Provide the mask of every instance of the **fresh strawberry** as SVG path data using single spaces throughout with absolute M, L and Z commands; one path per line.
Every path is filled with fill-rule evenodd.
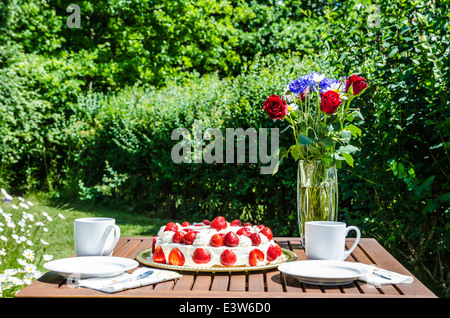
M 152 253 L 156 252 L 155 251 L 155 245 L 158 237 L 156 234 L 153 238 L 152 245 Z
M 237 258 L 236 254 L 232 251 L 228 249 L 227 249 L 221 254 L 220 259 L 220 261 L 222 265 L 227 266 L 233 266 L 235 263 L 237 259 Z
M 224 243 L 224 237 L 220 234 L 215 234 L 211 236 L 210 243 L 211 246 L 218 247 L 222 246 Z
M 244 227 L 252 227 L 252 224 L 248 222 L 244 224 Z
M 243 235 L 247 237 L 249 237 L 251 233 L 249 229 L 246 227 L 244 227 L 240 229 L 235 233 L 238 235 Z
M 267 260 L 269 261 L 273 261 L 278 257 L 278 253 L 277 249 L 274 245 L 270 245 L 268 249 L 267 250 Z
M 202 223 L 208 226 L 208 224 L 209 226 L 211 222 L 209 220 L 205 219 L 205 221 L 204 219 Z
M 243 223 L 239 220 L 233 220 L 230 224 L 230 226 L 237 226 L 242 227 L 243 225 Z
M 183 231 L 177 231 L 172 237 L 172 242 L 175 243 L 182 243 L 183 241 L 184 235 L 185 237 L 185 232 Z
M 261 250 L 257 249 L 253 249 L 255 250 L 250 251 L 249 256 L 249 262 L 250 266 L 257 266 L 263 263 L 264 259 L 264 254 Z
M 259 233 L 251 233 L 249 237 L 251 239 L 253 247 L 254 246 L 259 246 L 261 243 L 261 239 Z
M 231 247 L 235 247 L 239 245 L 239 238 L 237 234 L 231 231 L 225 235 L 224 242 L 224 244 Z
M 203 264 L 208 263 L 211 259 L 211 255 L 205 249 L 201 248 L 197 248 L 194 252 L 192 258 L 195 263 L 199 264 Z
M 178 231 L 178 229 L 177 225 L 173 222 L 169 222 L 165 227 L 164 232 L 167 231 L 174 231 L 174 232 Z
M 282 249 L 278 244 L 274 243 L 275 247 L 277 251 L 277 256 L 281 256 L 283 253 Z
M 256 227 L 260 230 L 261 230 L 265 228 L 265 226 L 261 224 Z
M 222 216 L 218 216 L 210 223 L 210 227 L 217 230 L 218 231 L 226 228 L 227 227 L 227 223 L 224 217 Z
M 261 234 L 265 235 L 268 239 L 268 240 L 272 240 L 273 236 L 271 229 L 267 227 L 265 227 L 260 231 L 260 235 Z
M 195 231 L 191 231 L 187 233 L 186 233 L 183 238 L 183 243 L 185 243 L 187 245 L 192 245 L 194 241 L 197 234 L 197 232 Z
M 161 263 L 165 264 L 166 262 L 165 254 L 164 253 L 161 246 L 157 246 L 155 249 L 155 252 L 153 254 L 153 261 L 157 263 Z
M 191 225 L 191 223 L 185 221 L 185 222 L 182 223 L 182 227 L 192 226 Z
M 179 266 L 183 266 L 185 262 L 185 259 L 183 254 L 178 248 L 174 248 L 169 254 L 168 260 L 169 264 Z

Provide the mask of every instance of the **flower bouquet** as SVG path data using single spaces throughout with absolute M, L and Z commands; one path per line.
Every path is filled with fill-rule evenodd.
M 304 236 L 304 222 L 314 220 L 337 220 L 338 193 L 337 176 L 337 169 L 342 167 L 343 162 L 353 167 L 353 154 L 360 149 L 353 143 L 361 134 L 361 129 L 357 126 L 365 120 L 358 109 L 351 107 L 352 100 L 360 96 L 368 87 L 365 79 L 356 75 L 340 79 L 328 78 L 323 74 L 315 72 L 302 76 L 289 83 L 281 96 L 273 95 L 268 97 L 263 106 L 270 119 L 286 121 L 288 125 L 282 132 L 292 130 L 294 142 L 289 148 L 280 147 L 278 154 L 279 162 L 290 155 L 298 162 L 297 179 L 297 210 L 300 234 L 302 241 Z

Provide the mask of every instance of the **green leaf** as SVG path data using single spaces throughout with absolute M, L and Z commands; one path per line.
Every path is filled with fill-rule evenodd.
M 352 167 L 354 167 L 353 165 L 354 161 L 352 156 L 350 154 L 346 153 L 342 153 L 342 155 L 345 159 L 345 160 L 347 163 L 348 164 Z
M 434 211 L 439 208 L 439 205 L 435 199 L 428 199 L 427 202 L 426 206 L 423 208 L 422 213 L 427 214 L 425 213 L 430 213 Z
M 356 126 L 352 124 L 350 124 L 344 128 L 346 129 L 344 130 L 349 130 L 354 137 L 356 138 L 361 135 L 361 129 Z
M 298 146 L 297 145 L 293 145 L 290 149 L 291 154 L 295 160 L 298 160 L 300 156 L 300 150 Z
M 446 202 L 450 201 L 450 192 L 445 194 L 444 194 L 439 198 L 440 202 Z
M 279 150 L 279 159 L 281 160 L 283 158 L 288 156 L 288 152 L 286 148 L 284 147 L 280 147 Z
M 429 177 L 422 183 L 422 185 L 423 189 L 427 189 L 434 181 L 435 177 L 434 175 Z
M 354 122 L 360 121 L 364 121 L 364 117 L 362 115 L 359 111 L 357 111 L 347 114 L 347 118 L 346 119 L 350 122 L 356 121 Z
M 347 144 L 350 142 L 352 134 L 351 135 L 351 131 L 348 130 L 344 130 L 340 132 L 339 137 L 341 139 Z
M 305 135 L 303 134 L 301 134 L 298 138 L 298 144 L 303 145 L 308 145 L 314 142 L 314 141 Z
M 312 144 L 311 144 L 307 146 L 307 151 L 318 156 L 322 155 L 321 154 L 319 150 Z
M 339 147 L 338 152 L 338 153 L 342 154 L 346 153 L 347 154 L 355 153 L 353 152 L 359 151 L 359 148 L 356 147 L 352 145 L 345 145 L 347 146 L 343 146 Z
M 322 137 L 324 138 L 319 139 L 318 143 L 323 146 L 327 148 L 327 147 L 331 147 L 335 144 L 332 138 L 325 136 L 327 137 Z
M 394 46 L 390 52 L 388 56 L 388 57 L 392 57 L 394 55 L 398 52 L 398 47 Z
M 289 125 L 285 127 L 280 133 L 281 134 L 288 130 L 289 128 L 293 128 L 293 126 L 291 125 Z

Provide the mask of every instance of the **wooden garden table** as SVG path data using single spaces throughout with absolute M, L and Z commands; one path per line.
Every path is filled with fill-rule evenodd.
M 356 248 L 346 260 L 376 265 L 382 268 L 414 277 L 414 282 L 410 284 L 384 285 L 378 288 L 361 281 L 356 281 L 350 284 L 338 286 L 320 286 L 302 283 L 290 276 L 282 274 L 276 269 L 257 271 L 223 273 L 191 272 L 187 271 L 181 272 L 183 276 L 179 279 L 110 294 L 86 288 L 75 288 L 66 283 L 64 278 L 53 272 L 48 272 L 16 294 L 16 298 L 44 297 L 53 298 L 106 298 L 110 297 L 131 298 L 270 298 L 305 298 L 309 297 L 322 298 L 338 297 L 351 298 L 395 297 L 412 298 L 437 298 L 434 294 L 416 278 L 378 243 L 374 238 L 362 238 Z M 137 253 L 152 246 L 152 237 L 121 237 L 112 255 L 134 259 Z M 283 248 L 291 250 L 297 255 L 297 260 L 305 260 L 305 253 L 301 246 L 299 238 L 285 237 L 277 237 L 273 239 Z M 348 248 L 355 239 L 347 239 Z

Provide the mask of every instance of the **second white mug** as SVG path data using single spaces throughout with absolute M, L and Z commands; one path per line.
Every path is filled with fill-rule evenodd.
M 346 226 L 346 224 L 342 222 L 328 221 L 311 221 L 309 222 L 305 222 L 305 246 L 306 258 L 309 260 L 345 260 L 356 247 L 360 240 L 361 234 L 359 229 L 354 226 Z M 347 234 L 352 230 L 356 231 L 357 236 L 354 243 L 349 250 L 345 250 L 345 241 Z

